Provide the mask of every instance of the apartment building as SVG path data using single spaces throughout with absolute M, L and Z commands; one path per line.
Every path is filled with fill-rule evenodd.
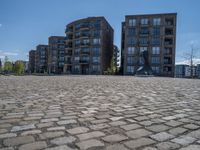
M 36 50 L 30 50 L 29 53 L 29 73 L 35 73 L 36 71 Z
M 71 74 L 103 74 L 107 69 L 110 65 L 111 60 L 113 55 L 113 34 L 114 32 L 112 28 L 109 23 L 108 23 L 104 17 L 91 17 L 83 19 L 77 20 L 67 25 L 65 33 L 66 33 L 66 37 L 65 58 L 64 73 Z
M 59 74 L 63 73 L 63 69 L 65 60 L 65 37 L 63 36 L 52 36 L 48 38 L 48 43 L 49 47 L 48 52 L 48 73 Z
M 158 14 L 136 15 L 131 15 L 125 16 L 125 20 L 122 24 L 121 47 L 121 57 L 122 55 L 121 64 L 122 69 L 124 75 L 134 75 L 139 67 L 141 67 L 144 63 L 143 57 L 139 54 L 143 51 L 149 51 L 149 61 L 154 75 L 174 77 L 175 71 L 175 59 L 176 37 L 176 23 L 177 13 L 168 13 L 166 14 Z
M 41 45 L 41 44 L 37 46 L 36 49 L 36 72 L 39 73 L 43 73 L 47 72 L 48 60 L 48 45 Z

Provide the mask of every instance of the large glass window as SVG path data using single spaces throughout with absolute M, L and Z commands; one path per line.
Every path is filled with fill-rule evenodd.
M 95 72 L 99 72 L 100 70 L 100 65 L 92 65 L 92 71 Z
M 80 58 L 81 57 L 74 57 L 74 61 L 77 62 L 79 62 Z
M 160 73 L 160 67 L 154 66 L 152 66 L 152 69 L 154 73 Z
M 141 25 L 148 25 L 148 19 L 147 18 L 143 18 L 142 20 L 141 18 Z
M 129 37 L 128 40 L 128 45 L 131 46 L 135 45 L 136 43 L 136 42 L 135 38 L 131 37 Z
M 140 34 L 149 34 L 149 32 L 148 28 L 144 27 L 140 29 Z
M 152 57 L 151 61 L 153 65 L 154 64 L 159 64 L 160 62 L 160 57 Z
M 134 63 L 134 58 L 132 57 L 127 57 L 127 64 L 129 65 L 133 65 Z
M 160 35 L 160 28 L 158 27 L 154 27 L 153 30 L 153 35 Z
M 96 45 L 100 44 L 100 38 L 97 38 L 93 39 L 93 44 Z
M 135 47 L 128 47 L 128 53 L 129 55 L 134 54 L 135 54 Z
M 76 54 L 74 55 L 79 55 L 80 51 L 80 48 L 76 48 L 74 53 Z
M 99 63 L 100 61 L 100 57 L 93 57 L 92 60 L 93 63 Z
M 147 45 L 148 43 L 148 38 L 144 37 L 143 37 L 141 38 L 140 39 L 140 44 Z
M 136 33 L 136 29 L 134 28 L 129 28 L 128 31 L 128 36 L 134 36 Z
M 134 66 L 127 66 L 127 73 L 134 73 Z
M 140 47 L 140 52 L 147 51 L 149 49 L 146 47 Z
M 81 45 L 80 44 L 80 40 L 75 40 L 75 46 Z
M 161 19 L 159 18 L 154 18 L 153 21 L 153 25 L 161 25 Z
M 85 45 L 89 45 L 90 40 L 88 39 L 83 39 L 83 44 Z
M 160 45 L 160 37 L 153 37 L 152 40 L 152 44 L 155 45 Z
M 129 19 L 128 22 L 129 26 L 136 26 L 136 19 Z
M 98 47 L 94 47 L 93 50 L 93 55 L 100 55 L 100 48 Z
M 160 54 L 160 47 L 152 47 L 152 54 Z

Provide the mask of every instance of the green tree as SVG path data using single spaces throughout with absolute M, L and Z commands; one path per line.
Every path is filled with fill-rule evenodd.
M 110 66 L 107 71 L 107 72 L 109 75 L 113 75 L 117 74 L 118 70 L 116 64 L 114 60 L 114 57 L 112 57 L 111 61 Z
M 11 63 L 6 55 L 5 57 L 5 61 L 3 69 L 4 71 L 8 72 L 8 73 L 13 71 L 13 66 L 12 61 Z
M 16 61 L 14 66 L 14 70 L 17 75 L 21 75 L 24 74 L 24 63 L 21 61 Z

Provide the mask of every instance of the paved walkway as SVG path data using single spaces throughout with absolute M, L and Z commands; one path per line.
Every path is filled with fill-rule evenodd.
M 171 149 L 192 150 L 200 150 L 200 80 L 175 79 L 171 78 L 147 78 L 108 76 L 64 76 L 40 77 L 34 76 L 14 77 L 10 76 L 6 77 L 0 76 L 0 150 L 33 150 L 37 149 L 56 150 L 76 150 L 80 149 L 103 150 L 128 150 L 132 149 L 145 150 L 167 150 Z

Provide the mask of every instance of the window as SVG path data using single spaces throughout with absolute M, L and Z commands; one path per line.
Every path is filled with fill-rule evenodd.
M 100 57 L 93 57 L 92 60 L 93 63 L 99 63 L 100 61 Z
M 159 25 L 161 24 L 161 19 L 159 18 L 154 18 L 153 21 L 153 25 L 156 25 L 154 26 Z
M 133 57 L 127 57 L 127 64 L 129 65 L 133 65 L 134 64 L 134 60 Z
M 160 68 L 156 66 L 157 67 L 153 66 L 152 69 L 154 73 L 159 73 L 160 72 Z
M 135 47 L 128 47 L 128 54 L 134 54 L 135 52 Z
M 153 65 L 154 64 L 159 64 L 160 62 L 160 57 L 152 57 L 151 61 Z
M 141 19 L 141 25 L 148 25 L 148 19 L 144 18 L 146 19 Z
M 140 39 L 140 44 L 144 45 L 148 44 L 148 38 L 144 37 L 143 37 L 141 38 Z
M 155 45 L 160 45 L 160 37 L 153 37 L 152 40 L 152 44 Z
M 80 45 L 80 40 L 75 40 L 75 44 L 76 46 Z
M 100 44 L 100 39 L 99 38 L 95 38 L 94 40 L 93 38 L 93 44 L 96 45 Z
M 81 57 L 74 57 L 74 61 L 77 62 L 79 62 L 80 58 Z
M 160 54 L 160 47 L 152 47 L 152 54 Z
M 149 34 L 149 32 L 148 28 L 144 27 L 146 28 L 141 28 L 140 30 L 140 34 Z
M 135 38 L 129 37 L 128 40 L 128 45 L 131 46 L 135 45 L 136 43 Z
M 93 32 L 93 36 L 96 37 L 100 37 L 101 35 L 101 31 L 99 30 L 94 30 Z
M 140 47 L 140 52 L 147 51 L 148 50 L 147 47 Z
M 89 45 L 89 39 L 83 39 L 83 45 Z
M 128 22 L 129 26 L 135 26 L 136 24 L 136 19 L 129 19 Z
M 153 35 L 160 35 L 160 28 L 156 27 L 154 28 L 153 29 Z
M 93 50 L 93 55 L 100 55 L 100 48 L 98 47 L 94 47 Z
M 75 72 L 79 72 L 80 70 L 80 66 L 78 65 L 76 65 L 74 66 Z
M 127 66 L 127 73 L 134 73 L 134 66 Z
M 80 48 L 76 48 L 74 53 L 76 54 L 74 55 L 79 55 L 80 51 Z
M 136 29 L 134 28 L 129 28 L 128 31 L 128 36 L 134 36 L 136 33 Z
M 99 72 L 100 70 L 100 66 L 98 65 L 92 65 L 92 71 L 95 72 Z
M 83 53 L 89 53 L 90 51 L 91 50 L 87 47 L 85 47 L 81 49 Z
M 80 36 L 80 32 L 76 32 L 75 34 L 75 38 L 79 38 Z

